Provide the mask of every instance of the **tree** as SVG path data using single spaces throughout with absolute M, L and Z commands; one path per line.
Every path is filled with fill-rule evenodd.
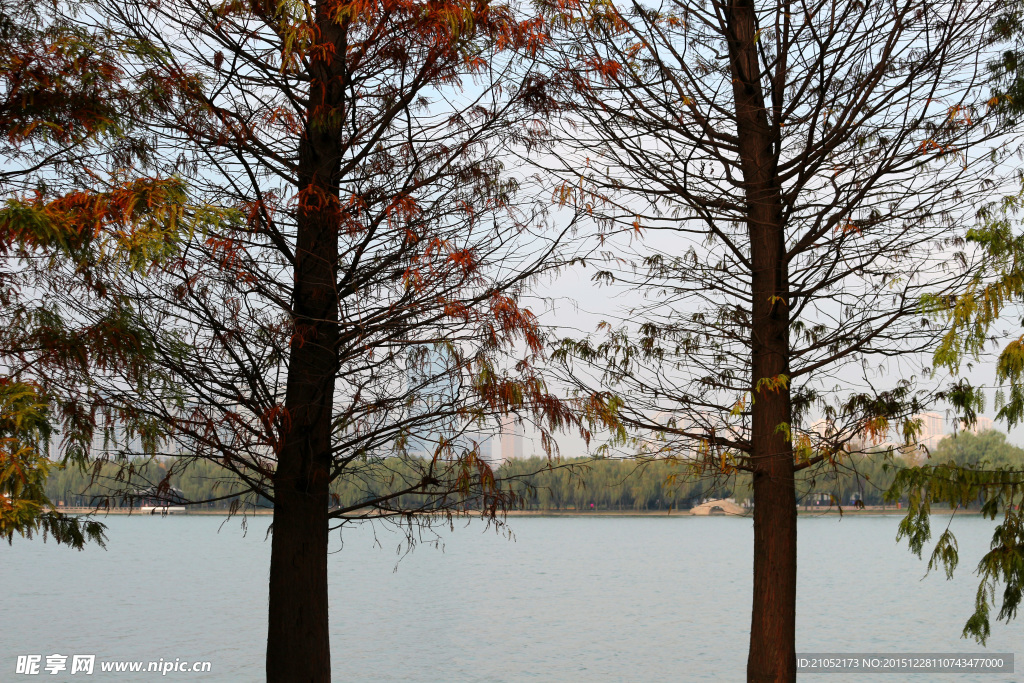
M 503 171 L 502 150 L 531 143 L 531 128 L 549 102 L 531 75 L 529 59 L 543 44 L 537 19 L 517 17 L 509 6 L 473 0 L 423 3 L 406 0 L 289 2 L 99 2 L 87 14 L 120 34 L 125 44 L 157 45 L 135 55 L 132 68 L 176 82 L 176 96 L 164 115 L 147 120 L 157 166 L 186 178 L 198 199 L 221 210 L 226 220 L 197 229 L 182 242 L 177 257 L 142 278 L 125 269 L 111 297 L 153 350 L 152 372 L 142 382 L 112 373 L 100 387 L 110 403 L 152 425 L 152 434 L 175 460 L 158 482 L 144 481 L 126 460 L 118 496 L 168 491 L 170 478 L 195 458 L 219 464 L 227 472 L 219 497 L 273 503 L 267 680 L 330 680 L 326 564 L 329 532 L 357 519 L 387 520 L 412 526 L 479 509 L 492 519 L 512 499 L 482 454 L 485 437 L 503 416 L 534 420 L 549 448 L 552 430 L 582 424 L 580 414 L 549 393 L 533 367 L 543 350 L 537 319 L 519 300 L 531 278 L 544 270 L 560 235 L 547 233 L 544 215 L 518 199 L 519 184 Z M 329 488 L 336 480 L 363 490 L 357 502 L 341 506 Z M 60 304 L 84 319 L 93 317 L 90 300 L 64 298 Z M 607 410 L 600 400 L 590 403 L 592 416 Z
M 910 501 L 899 531 L 919 558 L 931 538 L 932 505 L 948 505 L 952 512 L 979 501 L 983 515 L 1002 522 L 995 528 L 989 551 L 979 560 L 977 572 L 981 576 L 973 613 L 964 625 L 963 635 L 984 643 L 991 632 L 990 611 L 997 603 L 998 587 L 1003 586 L 998 619 L 1013 619 L 1024 595 L 1024 471 L 1019 457 L 1011 457 L 1006 448 L 990 442 L 998 438 L 991 432 L 978 439 L 962 436 L 954 441 L 945 440 L 937 451 L 937 461 L 900 471 L 888 493 L 891 498 L 908 495 Z M 1024 296 L 1024 237 L 1016 231 L 1022 196 L 1018 191 L 982 205 L 977 222 L 967 233 L 967 238 L 985 257 L 965 286 L 945 296 L 926 296 L 926 310 L 949 326 L 933 356 L 935 366 L 949 370 L 958 379 L 946 396 L 966 428 L 976 424 L 977 413 L 985 407 L 985 387 L 976 387 L 960 372 L 989 353 L 986 347 L 997 340 L 993 328 L 1008 309 L 1016 310 Z M 1024 50 L 1022 46 L 1022 4 L 1008 1 L 998 8 L 989 39 L 1003 50 L 987 63 L 992 91 L 989 103 L 1006 128 L 1019 130 L 1019 118 L 1024 108 Z M 1002 346 L 996 359 L 996 417 L 1011 427 L 1024 420 L 1024 336 Z M 934 543 L 927 570 L 941 566 L 951 579 L 960 560 L 955 535 L 948 526 Z M 955 450 L 954 457 L 945 458 L 947 450 Z
M 128 87 L 117 64 L 124 55 L 116 41 L 102 30 L 86 30 L 60 14 L 60 3 L 36 5 L 3 1 L 0 7 L 0 156 L 4 160 L 0 176 L 0 302 L 3 308 L 0 343 L 0 533 L 11 543 L 15 534 L 30 536 L 37 532 L 80 550 L 87 538 L 103 544 L 103 524 L 61 514 L 43 492 L 49 470 L 70 463 L 83 465 L 103 424 L 97 424 L 103 411 L 87 388 L 90 376 L 111 363 L 143 373 L 145 352 L 122 317 L 106 315 L 90 326 L 62 316 L 48 301 L 49 276 L 55 264 L 74 270 L 76 277 L 64 282 L 66 295 L 99 294 L 104 290 L 110 262 L 141 270 L 172 252 L 179 228 L 187 225 L 185 188 L 179 180 L 127 175 L 115 170 L 146 155 L 146 144 L 131 135 L 135 119 L 160 108 L 170 84 L 143 73 Z M 130 417 L 121 416 L 124 425 L 133 428 Z
M 906 538 L 910 550 L 920 557 L 931 538 L 931 517 L 935 506 L 948 506 L 951 515 L 962 509 L 978 506 L 983 516 L 993 520 L 1001 518 L 994 530 L 989 551 L 978 561 L 979 584 L 975 599 L 975 609 L 964 624 L 963 637 L 972 637 L 984 645 L 991 632 L 991 609 L 999 604 L 998 619 L 1008 621 L 1015 617 L 1024 593 L 1024 517 L 1020 508 L 1024 501 L 1024 472 L 1021 449 L 1008 446 L 1000 433 L 988 432 L 980 436 L 962 434 L 943 440 L 938 449 L 936 462 L 899 469 L 887 495 L 891 500 L 906 495 L 908 501 L 907 512 L 899 527 L 898 539 Z M 942 567 L 947 578 L 952 578 L 960 560 L 956 536 L 948 524 L 933 544 L 927 567 L 928 572 Z
M 581 391 L 590 391 L 599 379 L 622 401 L 621 420 L 638 431 L 663 435 L 659 454 L 682 458 L 698 473 L 752 473 L 754 501 L 754 582 L 748 680 L 795 680 L 796 473 L 813 467 L 826 472 L 860 444 L 882 441 L 894 425 L 911 442 L 919 427 L 912 417 L 929 398 L 926 388 L 892 370 L 932 345 L 942 329 L 920 314 L 920 297 L 954 291 L 971 273 L 973 252 L 962 250 L 963 226 L 999 180 L 998 159 L 1008 150 L 983 93 L 987 27 L 1001 3 L 781 2 L 676 0 L 658 5 L 550 3 L 552 21 L 561 23 L 561 55 L 550 75 L 571 97 L 562 120 L 571 137 L 553 130 L 550 165 L 563 181 L 554 191 L 561 202 L 593 213 L 607 249 L 595 280 L 644 291 L 646 299 L 602 325 L 602 336 L 564 340 L 557 355 Z
M 990 429 L 979 433 L 961 432 L 950 437 L 944 438 L 930 455 L 929 460 L 934 463 L 954 463 L 959 465 L 976 466 L 986 463 L 996 466 L 1014 465 L 1018 467 L 1024 466 L 1024 450 L 1006 442 L 1006 434 Z

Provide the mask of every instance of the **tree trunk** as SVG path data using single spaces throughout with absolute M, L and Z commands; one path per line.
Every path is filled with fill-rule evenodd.
M 328 509 L 331 462 L 332 412 L 337 363 L 336 355 L 338 303 L 334 272 L 338 256 L 338 235 L 336 225 L 323 211 L 304 213 L 300 208 L 295 271 L 294 334 L 290 351 L 283 432 L 274 479 L 274 510 L 269 595 L 269 622 L 266 669 L 268 681 L 330 681 L 327 575 Z
M 293 333 L 290 350 L 284 419 L 274 480 L 274 515 L 269 592 L 269 621 L 266 667 L 267 682 L 327 682 L 331 681 L 328 609 L 327 565 L 329 489 L 332 461 L 332 409 L 338 365 L 337 355 L 339 308 L 337 273 L 339 257 L 341 131 L 337 122 L 344 117 L 344 89 L 341 82 L 345 49 L 320 52 L 323 57 L 309 57 L 310 94 L 305 131 L 298 150 L 298 202 L 294 274 Z M 318 6 L 317 19 L 320 39 L 337 45 L 344 41 L 339 28 Z
M 791 458 L 772 458 L 757 454 L 758 468 L 754 475 L 754 577 L 752 614 L 747 681 L 796 681 L 795 641 L 797 519 L 793 470 Z
M 769 119 L 756 46 L 757 26 L 753 0 L 732 0 L 727 7 L 727 26 L 745 199 L 748 210 L 747 226 L 751 245 L 751 371 L 752 401 L 750 461 L 754 470 L 754 575 L 752 615 L 747 675 L 749 681 L 795 681 L 796 522 L 794 464 L 790 438 L 791 408 L 789 381 L 789 297 L 784 218 L 778 176 L 778 132 Z
M 338 229 L 325 210 L 304 212 L 300 208 L 295 271 L 294 333 L 290 352 L 283 433 L 274 480 L 274 513 L 269 592 L 269 621 L 266 669 L 268 681 L 330 681 L 327 570 L 328 512 L 331 462 L 332 412 L 337 363 L 336 355 L 338 303 L 334 272 L 338 256 Z M 304 143 L 300 149 L 300 158 L 315 156 Z
M 327 682 L 331 680 L 328 613 L 327 560 L 327 486 L 318 484 L 327 479 L 323 476 L 309 482 L 308 492 L 300 486 L 278 482 L 275 487 L 275 494 L 269 592 L 269 621 L 266 657 L 266 676 L 269 683 L 292 681 L 313 682 Z

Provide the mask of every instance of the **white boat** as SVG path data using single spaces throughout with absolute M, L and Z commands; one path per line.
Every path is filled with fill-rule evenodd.
M 186 512 L 186 507 L 182 506 L 141 506 L 138 511 L 142 514 L 160 515 L 177 514 L 181 514 Z

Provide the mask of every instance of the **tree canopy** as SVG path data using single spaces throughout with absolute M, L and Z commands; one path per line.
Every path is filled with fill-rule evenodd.
M 0 364 L 0 533 L 12 542 L 14 534 L 30 536 L 37 531 L 81 550 L 86 537 L 102 543 L 102 524 L 61 515 L 43 493 L 47 474 L 54 466 L 84 466 L 95 442 L 115 418 L 132 433 L 145 429 L 130 416 L 116 410 L 92 389 L 94 376 L 116 365 L 135 378 L 145 375 L 147 348 L 127 318 L 113 309 L 107 296 L 112 271 L 122 267 L 141 273 L 175 251 L 179 234 L 206 217 L 189 210 L 185 185 L 178 179 L 125 171 L 133 163 L 143 172 L 148 149 L 135 128 L 139 120 L 165 107 L 172 85 L 146 71 L 129 82 L 120 64 L 126 56 L 123 44 L 108 32 L 83 25 L 64 13 L 63 3 L 35 5 L 5 1 L 0 4 L 0 274 Z M 93 299 L 96 316 L 88 323 L 54 306 L 53 293 Z
M 501 3 L 320 0 L 314 3 L 134 2 L 96 1 L 78 19 L 96 31 L 108 31 L 131 49 L 124 65 L 127 80 L 150 77 L 174 84 L 166 106 L 141 118 L 152 168 L 187 183 L 193 203 L 213 208 L 218 216 L 181 235 L 173 254 L 142 273 L 123 263 L 105 293 L 55 295 L 54 306 L 89 325 L 101 323 L 99 300 L 109 301 L 147 348 L 146 374 L 117 363 L 90 379 L 108 403 L 151 429 L 121 436 L 115 450 L 131 456 L 138 436 L 172 460 L 145 492 L 169 495 L 172 478 L 196 460 L 216 465 L 245 490 L 225 490 L 203 502 L 229 496 L 241 505 L 273 504 L 267 680 L 330 680 L 326 571 L 328 532 L 360 518 L 422 524 L 467 512 L 466 499 L 492 519 L 510 501 L 483 452 L 486 439 L 506 419 L 531 420 L 550 450 L 552 432 L 569 427 L 588 435 L 588 421 L 609 415 L 599 399 L 572 405 L 550 393 L 536 368 L 544 352 L 538 320 L 522 298 L 532 278 L 545 271 L 567 225 L 553 226 L 520 180 L 503 168 L 507 150 L 531 144 L 533 123 L 549 104 L 533 77 L 533 59 L 544 42 L 537 20 Z M 116 454 L 124 472 L 121 490 L 109 492 L 112 500 L 138 490 L 133 459 Z M 337 480 L 361 492 L 343 502 L 330 488 Z
M 791 680 L 795 677 L 796 473 L 807 468 L 836 466 L 854 442 L 879 443 L 897 428 L 901 441 L 913 442 L 919 426 L 914 417 L 933 397 L 902 362 L 932 348 L 942 328 L 920 313 L 923 296 L 957 292 L 969 279 L 977 254 L 963 248 L 963 234 L 974 218 L 962 207 L 983 202 L 1002 181 L 1001 159 L 1014 152 L 989 100 L 985 63 L 991 17 L 1002 3 L 778 2 L 736 1 L 707 3 L 679 1 L 658 5 L 549 3 L 550 16 L 561 31 L 558 56 L 550 58 L 552 79 L 563 84 L 569 99 L 545 165 L 560 178 L 554 193 L 566 204 L 590 213 L 607 244 L 598 281 L 643 291 L 646 298 L 607 318 L 595 336 L 565 339 L 557 355 L 582 393 L 606 385 L 622 400 L 622 421 L 640 431 L 662 435 L 661 452 L 696 454 L 708 471 L 752 473 L 754 493 L 754 593 L 748 680 Z
M 937 390 L 918 383 L 910 359 L 936 348 L 936 365 L 954 370 L 980 352 L 1004 304 L 1021 299 L 1024 243 L 1009 227 L 1020 198 L 988 203 L 1005 186 L 1015 148 L 1018 4 L 1011 2 L 672 1 L 658 6 L 554 0 L 531 7 L 484 0 L 333 0 L 246 3 L 208 0 L 97 1 L 32 5 L 0 0 L 0 305 L 0 530 L 8 539 L 40 530 L 77 548 L 103 528 L 61 515 L 45 488 L 55 466 L 82 464 L 107 505 L 154 498 L 197 505 L 273 506 L 267 680 L 331 680 L 326 569 L 328 532 L 358 520 L 429 524 L 478 510 L 493 523 L 510 505 L 544 499 L 577 506 L 586 487 L 545 459 L 495 468 L 487 456 L 490 437 L 510 421 L 531 422 L 550 456 L 557 431 L 611 428 L 614 445 L 626 445 L 626 426 L 644 456 L 616 505 L 651 506 L 699 498 L 713 486 L 753 500 L 755 556 L 749 680 L 795 679 L 796 507 L 803 493 L 864 494 L 861 480 L 889 485 L 870 452 L 894 430 L 910 445 L 921 428 L 914 416 L 933 399 L 949 397 L 970 421 L 980 404 L 967 382 Z M 909 495 L 911 510 L 902 529 L 918 553 L 928 539 L 930 504 L 983 502 L 985 515 L 1003 514 L 968 631 L 984 639 L 996 579 L 1007 582 L 1000 617 L 1013 617 L 1024 586 L 1019 462 L 997 437 L 986 434 L 939 446 L 932 463 L 893 474 L 889 496 Z M 547 385 L 545 328 L 527 302 L 532 283 L 559 266 L 565 237 L 580 227 L 596 232 L 599 283 L 638 292 L 644 300 L 606 316 L 593 336 L 560 339 L 554 349 L 558 380 L 576 391 L 569 401 Z M 1024 341 L 1005 347 L 997 371 L 1011 389 L 1000 414 L 1012 425 L 1024 416 Z M 955 539 L 943 534 L 932 558 L 953 571 Z M 601 462 L 590 483 L 620 476 L 632 465 Z M 216 472 L 209 487 L 188 478 Z M 535 177 L 510 165 L 532 163 Z M 675 466 L 692 481 L 678 487 Z

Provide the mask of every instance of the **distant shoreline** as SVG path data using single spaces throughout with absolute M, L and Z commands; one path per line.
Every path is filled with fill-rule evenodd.
M 617 517 L 701 517 L 752 517 L 752 509 L 741 515 L 730 514 L 694 515 L 688 510 L 632 511 L 597 510 L 593 511 L 581 510 L 517 510 L 506 513 L 510 517 L 583 517 L 594 516 Z M 845 506 L 841 511 L 837 508 L 818 508 L 810 507 L 805 510 L 802 506 L 798 511 L 798 517 L 826 515 L 835 516 L 904 516 L 907 508 L 899 509 L 889 506 L 883 508 L 878 506 L 859 509 Z M 957 515 L 979 515 L 979 510 L 958 510 Z M 947 510 L 934 510 L 932 514 L 939 514 Z
M 693 517 L 735 517 L 748 518 L 752 516 L 752 509 L 741 515 L 730 514 L 694 515 L 688 510 L 547 510 L 511 510 L 506 513 L 507 517 Z M 91 515 L 97 517 L 103 517 L 108 515 L 148 517 L 153 516 L 227 516 L 227 510 L 193 510 L 182 512 L 174 512 L 169 515 L 117 508 L 97 511 L 91 508 L 68 507 L 57 510 L 68 515 Z M 841 511 L 837 508 L 800 508 L 797 513 L 799 517 L 817 516 L 903 516 L 906 510 L 890 507 L 870 506 L 864 509 L 844 507 Z M 272 515 L 272 510 L 250 510 L 245 512 L 237 511 L 235 515 L 260 516 Z M 957 510 L 957 515 L 980 515 L 980 510 Z M 932 514 L 940 514 L 953 511 L 941 510 L 934 510 Z M 470 516 L 477 514 L 471 511 Z

